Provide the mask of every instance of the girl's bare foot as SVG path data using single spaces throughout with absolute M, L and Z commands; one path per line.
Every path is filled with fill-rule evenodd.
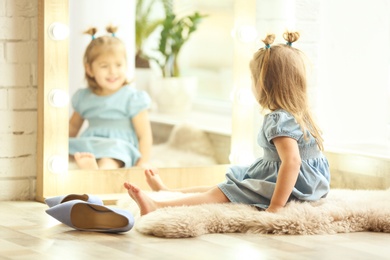
M 154 201 L 149 197 L 142 191 L 137 187 L 125 181 L 124 186 L 127 189 L 128 193 L 132 199 L 136 202 L 140 209 L 140 212 L 141 216 L 145 215 L 156 210 L 158 206 L 155 201 Z
M 80 169 L 98 169 L 97 161 L 96 160 L 94 155 L 90 153 L 84 152 L 78 152 L 74 154 L 74 156 L 76 163 Z
M 146 181 L 153 191 L 161 191 L 163 190 L 168 191 L 169 189 L 165 186 L 158 173 L 157 169 L 146 169 L 145 171 Z

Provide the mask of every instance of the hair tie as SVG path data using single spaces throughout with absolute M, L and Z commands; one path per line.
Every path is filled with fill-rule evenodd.
M 93 35 L 91 36 L 92 40 L 95 40 L 95 35 Z
M 286 42 L 286 46 L 287 45 L 291 47 L 292 46 L 292 42 L 288 42 L 290 41 Z
M 115 33 L 111 33 L 112 35 L 112 37 L 116 37 Z
M 266 49 L 270 49 L 271 45 L 270 47 L 270 44 L 266 44 L 264 48 Z

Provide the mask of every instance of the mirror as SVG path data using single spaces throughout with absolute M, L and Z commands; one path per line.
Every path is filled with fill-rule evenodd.
M 157 167 L 176 167 L 202 165 L 224 164 L 229 163 L 231 124 L 231 102 L 229 97 L 233 84 L 233 55 L 234 45 L 231 33 L 234 23 L 234 0 L 200 1 L 193 0 L 187 1 L 174 1 L 176 12 L 178 16 L 197 11 L 208 16 L 199 25 L 198 29 L 191 35 L 190 40 L 184 44 L 179 56 L 179 64 L 182 76 L 191 76 L 196 77 L 197 81 L 198 94 L 190 113 L 183 115 L 180 110 L 174 109 L 176 113 L 162 113 L 157 109 L 154 101 L 156 97 L 152 88 L 153 83 L 150 79 L 160 74 L 160 70 L 155 62 L 151 61 L 152 69 L 134 69 L 135 48 L 134 43 L 134 1 L 118 0 L 114 4 L 108 1 L 100 0 L 85 0 L 81 2 L 76 0 L 68 0 L 69 6 L 69 93 L 71 98 L 78 89 L 86 87 L 86 83 L 82 61 L 86 46 L 90 43 L 91 37 L 82 32 L 92 26 L 97 27 L 96 37 L 107 34 L 104 28 L 111 23 L 119 28 L 116 36 L 125 43 L 129 63 L 128 76 L 130 80 L 135 79 L 133 86 L 138 89 L 147 91 L 152 98 L 152 108 L 149 112 L 154 138 L 154 144 L 151 156 L 151 164 Z M 149 56 L 158 57 L 156 50 L 160 35 L 160 27 L 147 39 L 144 50 Z M 154 1 L 152 8 L 151 20 L 162 18 L 163 8 L 160 1 Z M 204 109 L 206 103 L 227 111 L 216 115 L 211 107 Z M 70 160 L 69 169 L 78 169 L 74 160 Z M 69 104 L 69 117 L 73 112 L 73 108 Z M 84 122 L 81 132 L 86 128 L 88 122 Z M 179 146 L 174 140 L 180 140 Z M 215 123 L 216 116 L 219 122 Z
M 138 184 L 141 188 L 146 189 L 142 169 L 135 168 L 110 171 L 88 171 L 74 170 L 63 173 L 53 173 L 53 167 L 63 169 L 61 158 L 68 158 L 68 108 L 51 105 L 59 93 L 68 92 L 68 41 L 52 39 L 57 37 L 62 38 L 64 31 L 61 24 L 69 25 L 68 0 L 38 0 L 39 19 L 38 30 L 38 126 L 36 199 L 42 202 L 45 197 L 70 193 L 118 194 L 124 191 L 121 186 L 123 181 L 128 180 Z M 389 41 L 389 36 L 378 29 L 377 34 L 385 39 L 375 42 L 376 47 L 381 43 L 382 48 L 372 48 L 367 52 L 361 51 L 367 49 L 366 40 L 355 41 L 356 35 L 363 37 L 368 34 L 354 33 L 362 27 L 369 32 L 376 26 L 367 26 L 367 21 L 362 21 L 359 12 L 351 12 L 355 19 L 345 19 L 345 14 L 337 11 L 337 22 L 331 24 L 335 17 L 334 10 L 339 10 L 340 1 L 331 1 L 325 6 L 329 19 L 324 19 L 324 23 L 328 25 L 326 37 L 317 42 L 317 37 L 306 39 L 302 49 L 313 58 L 317 57 L 318 43 L 323 50 L 321 58 L 329 58 L 329 63 L 318 63 L 314 58 L 314 64 L 321 65 L 321 79 L 336 79 L 332 82 L 322 81 L 329 93 L 329 99 L 321 98 L 326 104 L 317 104 L 328 119 L 325 123 L 332 131 L 327 133 L 338 133 L 337 137 L 343 139 L 355 135 L 357 140 L 361 140 L 361 131 L 351 131 L 347 134 L 343 133 L 346 125 L 353 130 L 362 128 L 361 119 L 365 118 L 364 128 L 371 127 L 381 130 L 381 135 L 375 130 L 376 135 L 369 135 L 365 137 L 380 137 L 388 134 L 388 120 L 377 120 L 372 115 L 380 115 L 377 108 L 379 99 L 385 109 L 380 109 L 389 119 L 387 95 L 389 87 L 388 80 L 388 60 L 384 61 L 384 66 L 379 66 L 380 70 L 375 66 L 369 66 L 373 74 L 363 73 L 369 81 L 372 106 L 361 106 L 367 102 L 366 87 L 356 75 L 356 70 L 348 70 L 349 76 L 345 77 L 345 70 L 351 62 L 356 67 L 364 67 L 350 57 L 359 57 L 363 54 L 371 58 L 378 57 L 389 59 L 389 52 L 383 53 Z M 253 142 L 259 120 L 254 120 L 254 114 L 244 101 L 250 87 L 250 77 L 247 70 L 248 62 L 256 47 L 251 44 L 247 44 L 234 40 L 234 53 L 233 72 L 234 96 L 232 114 L 231 159 L 233 163 L 244 161 L 240 157 L 250 158 L 255 143 Z M 257 23 L 257 27 L 262 34 L 279 28 L 277 19 L 270 19 L 275 15 L 284 16 L 276 6 L 286 1 L 258 1 L 263 5 L 258 8 L 256 17 L 256 0 L 247 1 L 245 6 L 237 0 L 233 0 L 236 29 Z M 226 164 L 201 167 L 161 168 L 160 172 L 167 184 L 173 188 L 194 185 L 210 185 L 223 180 Z M 360 154 L 368 148 L 359 146 L 329 152 L 333 175 L 339 174 L 340 178 L 345 179 L 345 172 L 349 171 L 353 172 L 352 178 L 356 178 L 355 172 L 360 172 L 353 163 L 345 165 L 345 157 L 339 155 Z M 359 11 L 363 14 L 367 14 L 366 10 L 371 10 L 370 16 L 385 32 L 389 31 L 388 15 L 381 6 L 375 7 L 380 10 L 384 18 L 378 19 L 378 15 L 361 2 Z M 297 13 L 303 14 L 307 18 L 313 16 L 313 24 L 302 23 L 312 33 L 318 24 L 316 8 L 313 8 L 312 13 L 301 9 Z M 355 30 L 339 31 L 339 24 L 348 21 Z M 344 97 L 348 95 L 353 92 L 356 105 L 350 104 L 346 107 Z M 388 160 L 388 146 L 382 153 L 374 156 Z M 357 7 L 355 1 L 341 1 L 346 8 L 352 6 Z M 386 87 L 382 88 L 383 84 L 371 84 L 374 78 L 387 82 Z M 334 109 L 334 114 L 329 113 L 329 102 L 335 108 L 342 107 L 342 110 Z M 329 71 L 340 73 L 338 77 L 326 77 Z M 354 79 L 357 84 L 350 84 L 338 79 Z M 387 175 L 388 164 L 386 160 L 381 169 Z M 355 98 L 357 90 L 361 91 L 361 102 Z M 348 117 L 352 122 L 337 121 Z M 380 55 L 372 55 L 372 51 L 381 52 Z M 374 85 L 382 91 L 372 91 Z M 378 121 L 386 126 L 378 128 Z M 340 61 L 334 66 L 334 57 Z M 361 22 L 363 26 L 356 26 L 357 21 Z M 378 73 L 382 73 L 380 77 L 372 77 Z M 338 41 L 345 38 L 343 45 Z M 341 91 L 344 95 L 334 96 Z M 363 172 L 367 169 L 359 165 Z M 52 28 L 55 23 L 61 26 Z M 334 32 L 338 33 L 338 37 L 334 37 Z M 333 127 L 336 125 L 343 125 L 343 127 Z M 357 116 L 356 120 L 349 115 Z M 312 94 L 318 94 L 313 89 Z M 345 89 L 347 85 L 352 89 Z M 343 112 L 343 117 L 338 113 Z M 377 64 L 368 62 L 365 64 Z M 371 119 L 370 123 L 365 119 Z
M 68 40 L 62 38 L 65 32 L 63 25 L 69 25 L 69 0 L 38 0 L 38 7 L 38 104 L 38 117 L 37 172 L 36 197 L 37 201 L 43 201 L 45 197 L 71 193 L 118 194 L 123 193 L 122 183 L 127 180 L 137 183 L 142 189 L 147 189 L 143 174 L 143 168 L 132 168 L 116 170 L 70 170 L 64 169 L 64 158 L 68 158 L 68 107 L 55 104 L 59 93 L 68 92 L 69 87 L 68 70 Z M 227 165 L 212 165 L 214 166 L 169 168 L 161 168 L 160 173 L 168 185 L 173 188 L 194 185 L 211 185 L 223 180 Z M 248 61 L 252 54 L 254 49 L 253 43 L 247 43 L 234 41 L 235 50 L 234 59 L 234 81 L 235 91 L 240 94 L 240 87 L 250 89 L 250 77 L 247 68 Z M 240 111 L 244 108 L 235 108 L 236 99 L 233 103 L 233 121 L 238 122 L 233 124 L 233 132 L 232 143 L 245 144 L 245 139 L 235 138 L 241 135 L 250 136 L 250 143 L 252 143 L 253 132 L 247 132 L 247 119 L 252 120 L 249 112 Z M 235 26 L 255 25 L 255 1 L 251 0 L 244 6 L 240 5 L 238 0 L 234 0 Z M 61 25 L 53 29 L 53 24 Z M 244 113 L 248 117 L 242 117 Z M 58 32 L 62 37 L 58 37 Z

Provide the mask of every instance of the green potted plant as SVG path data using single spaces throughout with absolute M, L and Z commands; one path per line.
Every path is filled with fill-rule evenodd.
M 178 57 L 183 46 L 190 38 L 191 34 L 197 30 L 199 24 L 206 15 L 201 15 L 198 11 L 192 14 L 178 17 L 173 11 L 172 0 L 163 1 L 165 14 L 165 19 L 161 25 L 161 30 L 159 42 L 156 51 L 155 56 L 149 58 L 157 63 L 161 71 L 162 77 L 154 78 L 151 85 L 151 91 L 152 97 L 156 103 L 159 111 L 164 113 L 175 114 L 184 114 L 190 111 L 192 106 L 192 101 L 196 95 L 197 89 L 197 78 L 193 77 L 183 77 L 180 73 L 180 67 L 178 63 Z
M 148 57 L 153 60 L 156 61 L 161 70 L 163 77 L 180 77 L 180 69 L 178 63 L 178 58 L 180 51 L 183 46 L 189 39 L 192 33 L 196 31 L 198 27 L 198 25 L 206 15 L 202 15 L 198 12 L 194 12 L 193 14 L 181 17 L 178 17 L 173 11 L 173 7 L 172 0 L 163 0 L 163 4 L 165 12 L 165 19 L 162 23 L 162 29 L 160 34 L 159 45 L 157 50 L 160 55 L 160 58 L 152 57 Z
M 153 8 L 157 1 L 155 0 L 137 0 L 136 3 L 135 26 L 135 46 L 136 50 L 135 65 L 136 68 L 150 68 L 150 64 L 149 59 L 144 52 L 144 46 L 146 41 L 155 30 L 159 26 L 164 22 L 164 18 L 153 18 L 152 15 Z M 161 0 L 162 2 L 167 1 L 165 0 Z

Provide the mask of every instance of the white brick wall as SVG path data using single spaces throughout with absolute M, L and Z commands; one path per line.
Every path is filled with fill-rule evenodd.
M 37 97 L 37 10 L 38 4 L 37 0 L 0 0 L 0 120 L 0 200 L 20 200 L 33 199 L 35 192 L 36 166 Z

